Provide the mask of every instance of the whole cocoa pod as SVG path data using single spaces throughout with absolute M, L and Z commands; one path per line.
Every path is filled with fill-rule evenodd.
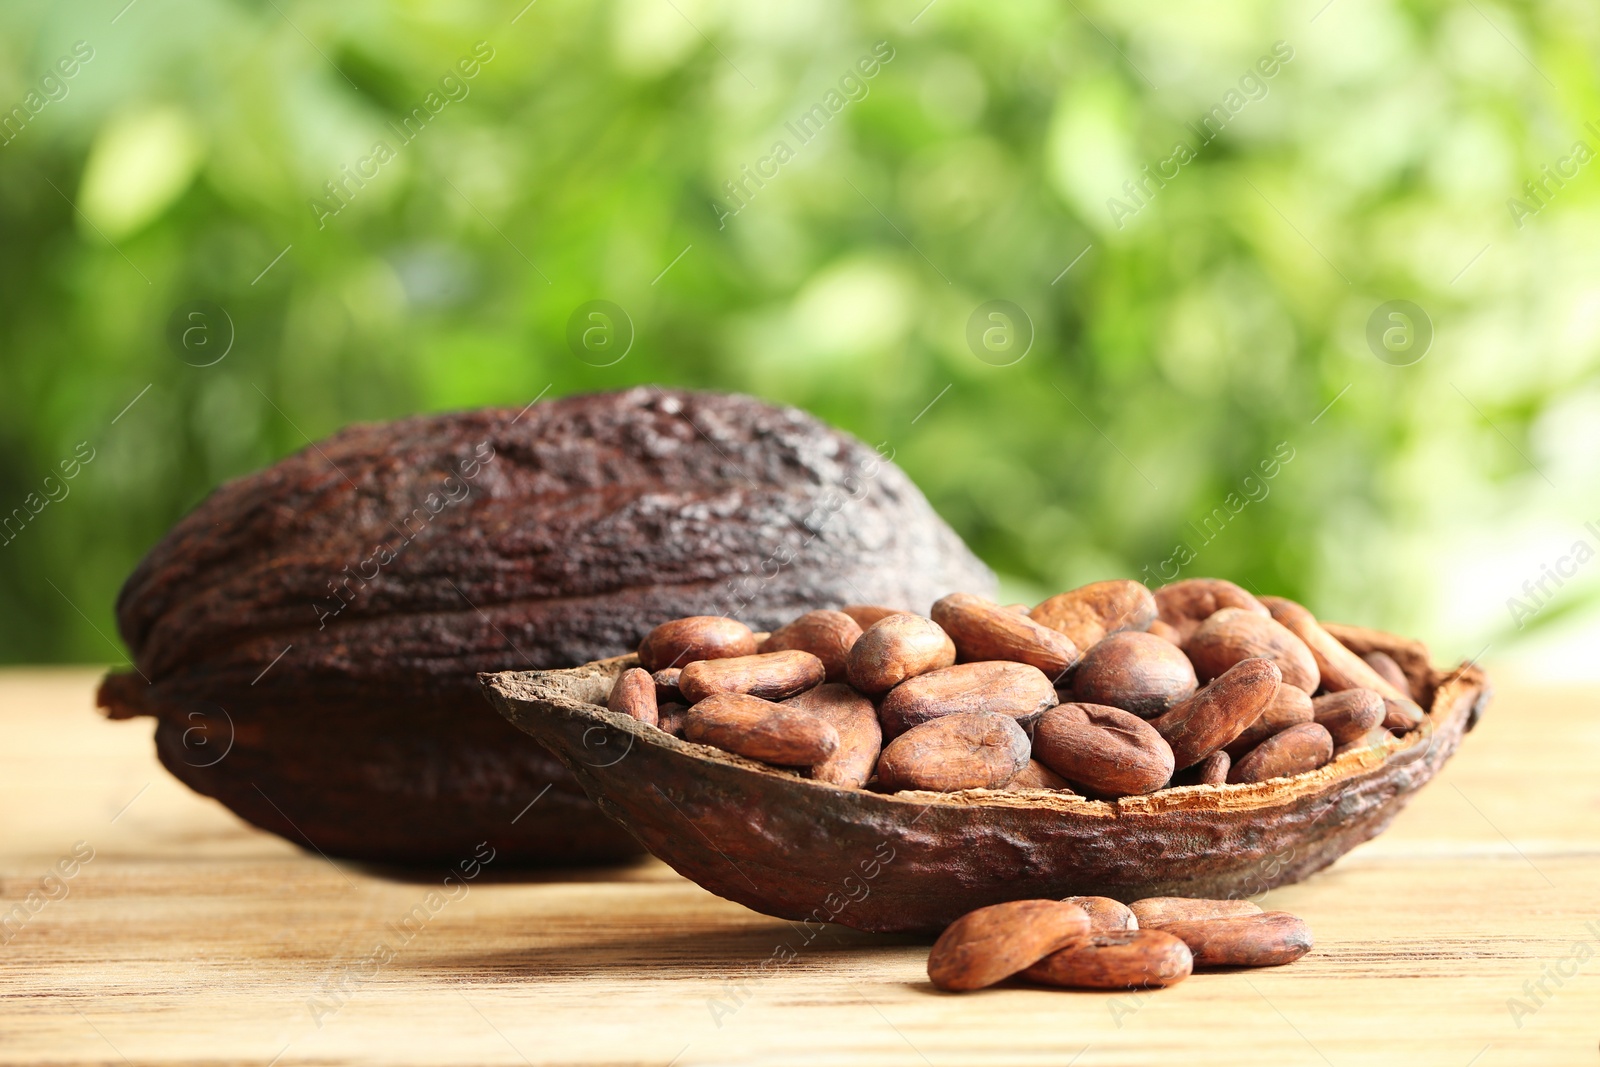
M 485 705 L 475 672 L 571 666 L 630 651 L 658 622 L 690 615 L 727 615 L 766 631 L 813 607 L 866 598 L 920 612 L 954 588 L 992 596 L 995 582 L 901 472 L 866 446 L 799 411 L 740 397 L 642 387 L 624 392 L 354 427 L 217 490 L 156 545 L 129 578 L 118 601 L 118 624 L 137 669 L 108 676 L 99 699 L 113 717 L 157 716 L 157 752 L 172 773 L 257 825 L 332 855 L 415 863 L 458 860 L 489 838 L 504 863 L 576 863 L 636 854 L 636 841 L 600 813 L 559 763 Z M 195 715 L 232 731 L 232 745 L 220 761 L 193 747 Z

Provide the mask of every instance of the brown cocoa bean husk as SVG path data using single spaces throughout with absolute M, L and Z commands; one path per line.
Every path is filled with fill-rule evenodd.
M 756 642 L 753 632 L 742 622 L 723 616 L 692 616 L 668 621 L 653 628 L 639 644 L 638 653 L 641 666 L 650 671 L 683 666 L 696 661 L 748 656 L 756 653 Z
M 1213 614 L 1227 608 L 1238 608 L 1265 616 L 1269 614 L 1264 606 L 1248 591 L 1229 581 L 1213 578 L 1192 578 L 1177 581 L 1156 589 L 1153 594 L 1161 622 L 1174 630 L 1179 636 L 1178 644 L 1183 644 Z
M 954 664 L 956 653 L 954 644 L 947 633 L 930 619 L 907 613 L 896 613 L 879 620 L 866 628 L 851 650 L 847 670 L 849 682 L 858 690 L 870 696 L 879 696 L 909 678 Z
M 607 706 L 609 710 L 630 716 L 649 725 L 658 725 L 658 710 L 655 682 L 650 673 L 640 668 L 630 668 L 619 675 L 607 700 Z
M 1115 707 L 1147 719 L 1156 718 L 1198 689 L 1197 676 L 1189 658 L 1169 641 L 1145 632 L 1125 631 L 1108 635 L 1086 652 L 1073 675 L 1072 692 L 1076 700 L 1085 703 Z
M 1226 747 L 1227 754 L 1235 761 L 1270 737 L 1291 726 L 1314 721 L 1313 701 L 1304 690 L 1292 685 L 1280 685 L 1276 693 L 1257 719 Z
M 671 702 L 683 702 L 683 696 L 679 687 L 681 668 L 666 668 L 653 672 L 652 676 L 656 689 L 656 695 L 658 703 Z
M 1141 929 L 1092 933 L 1087 941 L 1055 951 L 1021 973 L 1026 980 L 1057 987 L 1106 990 L 1168 987 L 1192 974 L 1193 962 L 1192 953 L 1181 939 L 1164 931 Z
M 826 671 L 821 660 L 809 653 L 791 650 L 720 659 L 698 661 L 685 666 L 680 674 L 679 688 L 690 702 L 697 703 L 718 693 L 743 693 L 775 702 L 823 683 Z
M 1266 597 L 1261 599 L 1276 620 L 1300 637 L 1317 661 L 1323 686 L 1331 693 L 1360 687 L 1375 690 L 1384 698 L 1386 706 L 1385 728 L 1408 731 L 1421 723 L 1423 710 L 1411 698 L 1409 692 L 1393 685 L 1321 626 L 1309 610 L 1294 602 L 1281 597 Z
M 913 614 L 905 610 L 878 605 L 853 604 L 844 606 L 839 610 L 853 619 L 863 631 L 882 619 L 894 614 Z
M 1038 623 L 1024 614 L 969 593 L 955 593 L 941 599 L 932 606 L 931 618 L 950 635 L 961 661 L 1008 660 L 1032 665 L 1056 682 L 1077 663 L 1081 652 L 1066 635 Z
M 1029 737 L 1014 718 L 1002 714 L 978 711 L 957 713 L 937 718 L 911 729 L 886 745 L 876 766 L 879 786 L 886 791 L 924 790 L 947 792 L 976 788 L 1000 789 L 1013 780 L 1029 761 Z
M 1255 658 L 1241 661 L 1195 694 L 1150 723 L 1172 748 L 1175 769 L 1182 770 L 1232 742 L 1257 718 L 1274 697 L 1281 680 L 1281 671 L 1272 660 Z
M 1235 762 L 1229 772 L 1229 784 L 1263 782 L 1274 778 L 1289 777 L 1322 767 L 1333 758 L 1334 743 L 1327 729 L 1318 722 L 1297 724 L 1270 737 Z
M 938 717 L 963 711 L 987 711 L 1005 714 L 1028 726 L 1044 710 L 1057 704 L 1059 697 L 1049 678 L 1041 670 L 1026 664 L 1003 661 L 983 661 L 950 666 L 912 677 L 894 687 L 883 698 L 877 711 L 886 737 L 894 738 L 911 728 Z
M 1076 794 L 1076 791 L 1069 782 L 1042 763 L 1035 759 L 1030 759 L 1022 770 L 1004 787 L 1008 790 L 1016 791 L 1041 789 Z
M 1086 939 L 1090 932 L 1090 919 L 1083 909 L 1071 903 L 1048 900 L 1018 900 L 980 908 L 959 918 L 944 931 L 931 949 L 927 965 L 928 976 L 935 986 L 946 991 L 967 991 L 987 987 L 1019 972 L 1060 948 Z
M 818 610 L 809 612 L 773 631 L 760 646 L 760 652 L 791 650 L 809 652 L 823 662 L 828 683 L 845 681 L 849 651 L 864 630 L 851 616 L 839 611 Z
M 1150 591 L 1141 583 L 1130 580 L 1111 580 L 1092 583 L 1049 598 L 1034 608 L 1029 616 L 1034 620 L 1066 635 L 1079 650 L 1090 648 L 1109 633 L 1125 630 L 1145 631 L 1157 616 L 1156 604 Z
M 1264 911 L 1252 901 L 1241 899 L 1219 899 L 1176 897 L 1151 897 L 1134 901 L 1129 906 L 1141 929 L 1160 929 L 1172 922 L 1205 920 L 1232 917 L 1261 915 Z
M 1138 929 L 1138 921 L 1126 904 L 1111 898 L 1100 896 L 1072 896 L 1064 898 L 1064 902 L 1076 904 L 1089 916 L 1092 932 L 1097 934 L 1123 932 Z
M 1415 699 L 1409 680 L 1397 661 L 1386 653 L 1375 650 L 1363 654 L 1361 658 L 1400 693 L 1410 695 Z
M 1161 929 L 1183 941 L 1192 953 L 1195 967 L 1256 967 L 1288 964 L 1304 956 L 1314 945 L 1312 933 L 1305 922 L 1292 914 L 1281 911 L 1242 916 L 1191 921 L 1168 922 Z
M 1145 720 L 1116 708 L 1073 702 L 1045 712 L 1034 729 L 1033 757 L 1093 795 L 1111 798 L 1152 792 L 1163 787 L 1173 775 L 1173 752 L 1158 732 Z
M 840 786 L 858 788 L 865 785 L 873 773 L 882 747 L 882 734 L 876 710 L 871 701 L 845 684 L 828 683 L 784 700 L 783 706 L 807 712 L 832 725 L 839 734 L 840 744 L 834 755 L 811 767 L 810 778 Z
M 658 705 L 658 728 L 667 733 L 680 738 L 684 737 L 688 707 L 684 704 L 673 702 Z
M 1384 699 L 1376 691 L 1357 688 L 1326 694 L 1312 700 L 1313 718 L 1327 729 L 1336 747 L 1357 740 L 1382 723 L 1386 713 Z
M 832 725 L 809 713 L 742 693 L 719 693 L 701 700 L 689 709 L 685 724 L 685 738 L 692 742 L 709 745 L 753 759 L 784 766 L 810 767 L 824 762 L 838 751 L 840 744 L 838 732 Z
M 1258 657 L 1269 659 L 1278 664 L 1285 684 L 1295 686 L 1309 695 L 1319 689 L 1320 675 L 1317 660 L 1299 637 L 1267 615 L 1237 608 L 1226 608 L 1215 613 L 1196 629 L 1185 644 L 1184 650 L 1193 662 L 1197 676 L 1203 682 L 1208 682 L 1244 659 Z

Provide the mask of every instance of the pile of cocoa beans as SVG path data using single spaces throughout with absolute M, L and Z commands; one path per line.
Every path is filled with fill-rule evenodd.
M 1097 582 L 1050 598 L 1030 610 L 956 592 L 934 603 L 930 617 L 868 605 L 808 612 L 761 639 L 742 623 L 720 615 L 683 618 L 657 625 L 638 646 L 641 666 L 621 672 L 607 706 L 672 734 L 842 786 L 880 791 L 1053 790 L 1109 800 L 1178 786 L 1260 782 L 1315 770 L 1345 751 L 1378 743 L 1420 725 L 1424 716 L 1396 662 L 1380 652 L 1357 657 L 1294 601 L 1254 595 L 1226 580 L 1194 577 L 1152 591 L 1130 579 Z
M 1142 899 L 1127 905 L 1109 898 L 1089 896 L 1058 901 L 1042 899 L 1019 900 L 976 909 L 951 924 L 932 947 L 927 967 L 930 980 L 940 989 L 959 992 L 984 988 L 1016 975 L 1037 984 L 1076 989 L 1139 989 L 1171 986 L 1189 976 L 1195 968 L 1276 966 L 1293 962 L 1311 949 L 1314 940 L 1306 923 L 1288 912 L 1265 912 L 1251 901 L 1163 897 Z

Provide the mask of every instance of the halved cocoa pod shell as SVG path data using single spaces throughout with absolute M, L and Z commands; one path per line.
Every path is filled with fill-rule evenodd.
M 596 802 L 660 859 L 714 893 L 780 918 L 831 921 L 867 931 L 936 931 L 975 908 L 1008 900 L 1093 895 L 1129 901 L 1151 896 L 1244 897 L 1304 878 L 1385 829 L 1414 792 L 1432 777 L 1454 751 L 1489 691 L 1478 667 L 1428 671 L 1421 695 L 1429 711 L 1421 728 L 1376 747 L 1346 753 L 1321 768 L 1290 778 L 1254 784 L 1187 786 L 1108 802 L 1063 794 L 990 790 L 881 794 L 831 785 L 683 741 L 602 707 L 613 678 L 634 659 L 625 656 L 564 671 L 480 675 L 488 698 L 509 720 L 556 751 Z M 1417 645 L 1400 638 L 1363 631 L 1403 664 L 1413 662 Z
M 741 396 L 644 388 L 348 428 L 267 468 L 222 485 L 156 544 L 123 586 L 116 617 L 137 669 L 110 674 L 98 696 L 111 717 L 155 716 L 157 752 L 171 773 L 256 825 L 331 855 L 430 865 L 466 857 L 486 838 L 506 864 L 574 864 L 637 855 L 638 845 L 597 809 L 557 761 L 484 706 L 474 672 L 515 667 L 565 668 L 628 651 L 659 623 L 689 615 L 730 615 L 760 631 L 809 609 L 869 598 L 894 608 L 924 611 L 953 588 L 991 595 L 994 578 L 937 516 L 907 477 L 871 448 L 800 411 Z

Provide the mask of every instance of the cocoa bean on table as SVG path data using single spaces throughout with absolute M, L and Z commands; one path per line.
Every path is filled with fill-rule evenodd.
M 956 920 L 941 935 L 930 952 L 926 971 L 936 987 L 949 991 L 967 991 L 987 987 L 1023 970 L 1056 950 L 1089 937 L 1091 922 L 1084 910 L 1072 903 L 1038 899 L 1013 901 L 977 909 Z
M 1284 965 L 1300 958 L 1313 948 L 1314 942 L 1310 929 L 1303 920 L 1287 912 L 1266 912 L 1257 914 L 1196 920 L 1168 921 L 1161 929 L 1183 941 L 1191 951 L 1195 967 L 1255 967 Z
M 1181 939 L 1163 931 L 1138 928 L 1132 930 L 1093 932 L 1087 940 L 1067 946 L 1045 957 L 1022 972 L 1024 979 L 1057 987 L 1103 990 L 1170 987 L 1188 977 L 1193 969 L 1193 955 Z

